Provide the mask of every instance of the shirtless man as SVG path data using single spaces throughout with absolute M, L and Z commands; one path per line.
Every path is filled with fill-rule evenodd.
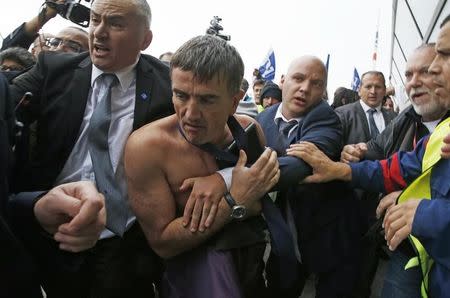
M 235 48 L 218 38 L 211 36 L 199 36 L 188 41 L 173 55 L 171 63 L 171 74 L 174 106 L 176 114 L 144 126 L 131 135 L 125 150 L 125 165 L 131 207 L 135 213 L 150 244 L 157 254 L 166 260 L 166 269 L 162 283 L 162 297 L 178 297 L 181 290 L 184 297 L 217 297 L 218 292 L 223 297 L 242 297 L 255 295 L 255 291 L 263 291 L 264 286 L 261 282 L 263 248 L 252 261 L 257 264 L 257 272 L 245 272 L 260 281 L 250 282 L 239 273 L 247 270 L 236 265 L 229 249 L 215 250 L 211 248 L 224 231 L 235 225 L 232 236 L 245 229 L 246 224 L 257 218 L 261 210 L 260 198 L 278 181 L 279 173 L 276 153 L 268 148 L 251 167 L 246 167 L 246 154 L 241 149 L 236 166 L 233 171 L 233 179 L 228 198 L 220 200 L 217 210 L 205 210 L 202 203 L 203 213 L 215 215 L 215 219 L 207 229 L 199 231 L 192 230 L 183 219 L 183 212 L 190 192 L 181 187 L 186 178 L 213 175 L 218 169 L 214 155 L 199 147 L 208 143 L 220 149 L 226 148 L 234 139 L 226 121 L 234 114 L 243 92 L 240 88 L 244 70 L 243 62 Z M 247 116 L 235 115 L 240 125 L 245 127 L 255 120 Z M 239 239 L 238 249 L 253 247 L 246 236 Z M 240 261 L 247 261 L 248 254 Z M 232 209 L 233 197 L 236 205 Z

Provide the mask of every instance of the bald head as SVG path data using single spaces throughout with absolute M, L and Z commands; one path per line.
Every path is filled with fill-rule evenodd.
M 282 113 L 288 119 L 301 117 L 305 115 L 321 101 L 326 88 L 327 75 L 325 66 L 321 60 L 314 56 L 303 56 L 293 60 L 290 65 L 286 74 L 282 80 L 282 94 L 283 98 Z
M 54 38 L 50 39 L 50 49 L 48 50 L 55 51 L 74 52 L 76 53 L 83 52 L 88 50 L 88 33 L 84 30 L 80 28 L 71 26 L 63 29 L 56 34 Z
M 287 74 L 288 74 L 294 71 L 294 72 L 299 68 L 308 68 L 308 69 L 312 67 L 323 80 L 326 88 L 326 86 L 327 72 L 324 63 L 318 57 L 310 55 L 307 55 L 296 58 L 290 64 L 288 68 Z

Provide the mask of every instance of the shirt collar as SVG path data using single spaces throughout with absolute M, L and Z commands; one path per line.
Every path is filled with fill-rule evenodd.
M 360 102 L 361 105 L 365 113 L 367 113 L 370 109 L 374 109 L 373 108 L 369 106 L 361 99 Z M 380 106 L 374 108 L 377 112 L 381 112 L 381 105 L 378 105 Z
M 124 91 L 128 89 L 136 77 L 136 70 L 135 68 L 139 60 L 135 60 L 137 61 L 133 64 L 113 73 L 116 75 L 119 81 L 122 91 Z M 104 73 L 103 71 L 98 68 L 93 64 L 92 65 L 91 87 L 93 87 L 95 81 L 100 75 Z
M 277 119 L 281 119 L 285 122 L 289 122 L 295 120 L 298 124 L 303 118 L 304 117 L 291 118 L 289 121 L 282 113 L 282 106 L 283 102 L 281 102 L 278 107 L 274 118 L 275 123 L 278 125 L 279 120 Z

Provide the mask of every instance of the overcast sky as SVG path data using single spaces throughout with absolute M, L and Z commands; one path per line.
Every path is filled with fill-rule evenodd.
M 144 52 L 157 56 L 166 51 L 174 51 L 184 42 L 193 36 L 204 34 L 212 17 L 216 15 L 222 17 L 223 33 L 231 36 L 231 42 L 240 52 L 246 67 L 245 76 L 250 82 L 253 69 L 258 68 L 271 47 L 275 50 L 276 62 L 276 83 L 286 70 L 291 60 L 305 54 L 313 54 L 326 61 L 327 54 L 331 55 L 330 61 L 328 90 L 331 97 L 335 89 L 340 86 L 349 87 L 353 76 L 353 70 L 355 66 L 360 74 L 373 68 L 372 58 L 378 19 L 379 23 L 378 57 L 376 67 L 388 77 L 391 38 L 392 0 L 386 0 L 271 0 L 212 1 L 208 0 L 156 0 L 148 1 L 152 9 L 153 19 L 151 27 L 154 36 L 151 46 Z M 37 14 L 42 1 L 30 0 L 3 1 L 0 13 L 0 33 L 5 36 L 23 22 Z M 73 24 L 58 16 L 42 28 L 44 32 L 56 33 L 62 27 Z M 81 3 L 89 6 L 89 3 L 82 0 Z

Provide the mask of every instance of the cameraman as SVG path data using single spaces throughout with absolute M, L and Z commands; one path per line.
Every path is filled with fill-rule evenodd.
M 55 17 L 57 13 L 56 9 L 53 9 L 44 5 L 38 14 L 30 20 L 22 24 L 6 37 L 3 41 L 1 50 L 11 47 L 16 46 L 22 47 L 28 49 L 35 39 L 39 37 L 38 31 L 51 19 Z M 64 3 L 66 0 L 55 0 L 54 3 Z M 45 43 L 44 39 L 42 44 Z
M 40 29 L 51 19 L 55 17 L 58 13 L 56 9 L 48 5 L 44 4 L 37 15 L 17 28 L 4 39 L 1 50 L 16 46 L 22 47 L 28 49 L 30 45 L 34 44 L 32 52 L 36 57 L 41 50 L 60 50 L 66 52 L 72 52 L 79 53 L 88 50 L 88 35 L 86 31 L 80 28 L 72 26 L 64 28 L 55 37 L 38 33 Z M 65 0 L 55 0 L 54 3 L 62 4 L 66 2 Z

